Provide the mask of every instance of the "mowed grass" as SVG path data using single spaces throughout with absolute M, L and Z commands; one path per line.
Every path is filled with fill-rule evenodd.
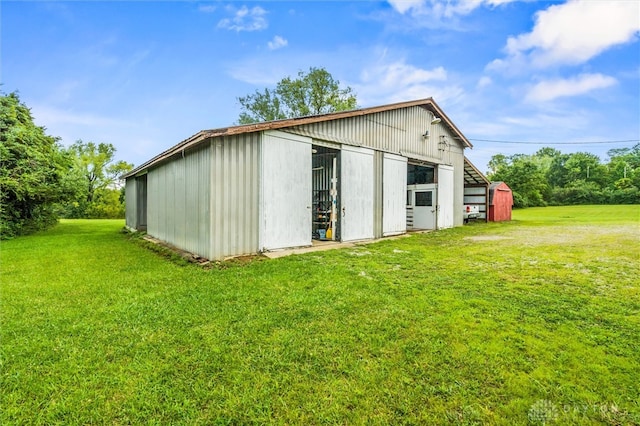
M 50 231 L 1 243 L 1 365 L 0 424 L 423 424 L 640 424 L 640 206 L 584 206 L 517 210 L 512 223 L 484 223 L 342 249 L 208 269 L 174 263 L 130 240 L 119 221 L 65 221 Z

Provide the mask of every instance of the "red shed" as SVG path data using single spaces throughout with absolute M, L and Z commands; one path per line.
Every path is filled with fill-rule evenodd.
M 513 203 L 513 198 L 512 191 L 506 183 L 502 182 L 492 182 L 489 187 L 489 221 L 506 221 L 511 220 L 511 216 Z

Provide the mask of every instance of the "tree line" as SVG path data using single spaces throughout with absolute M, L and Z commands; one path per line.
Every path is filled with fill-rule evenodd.
M 58 138 L 46 134 L 45 128 L 35 125 L 30 109 L 21 102 L 17 93 L 0 94 L 0 238 L 4 239 L 44 229 L 56 223 L 59 218 L 124 218 L 124 190 L 119 180 L 120 175 L 132 169 L 134 165 L 121 161 L 114 161 L 116 150 L 112 144 L 78 141 L 66 148 L 61 145 Z
M 490 160 L 488 178 L 492 181 L 505 181 L 513 191 L 515 207 L 586 204 L 640 204 L 640 143 L 630 148 L 617 148 L 608 151 L 608 161 L 602 162 L 598 156 L 587 152 L 580 152 L 565 154 L 554 148 L 546 147 L 531 155 L 519 154 L 508 156 L 501 154 L 494 155 Z

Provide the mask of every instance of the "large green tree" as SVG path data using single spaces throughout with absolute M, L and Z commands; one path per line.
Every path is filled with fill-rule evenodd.
M 506 157 L 500 153 L 492 158 L 489 166 L 493 168 L 487 177 L 493 181 L 504 181 L 510 186 L 514 194 L 514 205 L 517 207 L 540 206 L 545 205 L 544 194 L 548 192 L 548 187 L 541 162 L 527 155 L 518 154 Z
M 633 186 L 640 188 L 640 144 L 636 144 L 633 148 L 629 148 L 613 149 L 607 152 L 610 160 L 607 166 L 609 171 L 610 183 L 617 188 L 623 188 Z
M 124 161 L 115 161 L 116 148 L 112 144 L 104 143 L 85 142 L 78 140 L 66 150 L 74 160 L 74 166 L 72 172 L 72 177 L 75 183 L 76 193 L 75 198 L 72 203 L 68 204 L 65 209 L 65 216 L 72 217 L 106 218 L 121 217 L 124 213 L 124 207 L 120 200 L 119 193 L 122 187 L 118 177 L 131 170 L 133 165 Z
M 311 67 L 307 73 L 300 71 L 296 78 L 287 77 L 278 82 L 275 90 L 266 88 L 262 91 L 257 91 L 253 94 L 238 98 L 242 111 L 239 118 L 239 123 L 244 124 L 328 113 L 349 110 L 357 108 L 357 101 L 355 95 L 350 87 L 341 88 L 339 81 L 334 79 L 332 75 L 325 69 Z
M 0 93 L 0 195 L 1 199 L 0 212 L 0 237 L 7 238 L 45 228 L 55 223 L 57 219 L 55 209 L 57 203 L 63 202 L 71 196 L 72 190 L 68 183 L 67 177 L 72 166 L 72 161 L 58 143 L 58 139 L 46 134 L 44 128 L 35 125 L 29 108 L 21 102 L 17 93 L 12 93 L 7 95 Z

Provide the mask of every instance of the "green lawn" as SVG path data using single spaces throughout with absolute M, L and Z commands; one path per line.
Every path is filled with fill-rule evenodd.
M 518 210 L 511 223 L 484 223 L 349 248 L 209 269 L 171 262 L 130 239 L 122 230 L 122 221 L 65 221 L 50 231 L 1 243 L 0 424 L 243 424 L 250 423 L 315 424 L 640 424 L 640 206 L 581 206 Z

